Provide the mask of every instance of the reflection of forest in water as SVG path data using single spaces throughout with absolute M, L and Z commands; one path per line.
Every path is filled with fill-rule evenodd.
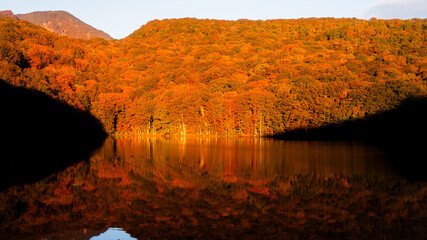
M 86 239 L 99 234 L 110 227 L 120 227 L 136 238 L 232 238 L 258 237 L 271 238 L 365 238 L 419 238 L 426 235 L 426 205 L 427 187 L 425 182 L 410 182 L 394 173 L 393 168 L 387 164 L 385 152 L 359 143 L 321 142 L 293 142 L 247 138 L 168 139 L 152 138 L 108 140 L 103 147 L 87 162 L 79 163 L 51 177 L 34 184 L 10 188 L 0 194 L 1 207 L 0 212 L 1 239 Z
M 118 156 L 125 159 L 136 159 L 148 157 L 156 162 L 167 161 L 176 161 L 180 164 L 198 166 L 212 174 L 222 175 L 227 174 L 235 175 L 239 177 L 247 176 L 262 177 L 273 177 L 284 174 L 290 175 L 297 174 L 332 175 L 340 174 L 345 175 L 372 175 L 381 176 L 393 174 L 393 170 L 386 160 L 388 154 L 382 149 L 369 146 L 361 142 L 333 142 L 311 141 L 283 141 L 270 139 L 248 138 L 211 138 L 178 138 L 174 139 L 152 138 L 117 139 L 115 148 L 107 147 L 111 150 L 115 149 L 116 153 L 105 152 L 102 158 L 109 158 L 109 156 Z

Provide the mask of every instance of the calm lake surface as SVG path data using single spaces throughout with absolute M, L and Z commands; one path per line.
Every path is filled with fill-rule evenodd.
M 136 161 L 140 159 L 151 159 L 154 164 L 166 161 L 170 161 L 180 165 L 190 166 L 220 177 L 233 176 L 240 178 L 245 178 L 249 177 L 263 179 L 273 178 L 282 175 L 310 174 L 322 176 L 341 175 L 351 176 L 356 175 L 385 176 L 392 176 L 396 172 L 387 160 L 388 154 L 385 150 L 369 146 L 361 142 L 332 142 L 310 141 L 285 141 L 269 139 L 249 138 L 183 138 L 173 139 L 151 138 L 130 139 L 117 139 L 115 147 L 109 146 L 114 143 L 107 143 L 98 154 L 104 159 L 120 158 L 126 161 Z
M 80 162 L 39 182 L 10 188 L 0 193 L 0 239 L 166 239 L 183 238 L 234 239 L 238 238 L 291 239 L 420 239 L 426 236 L 427 222 L 426 204 L 427 200 L 427 184 L 423 181 L 409 181 L 401 171 L 401 166 L 393 161 L 393 153 L 388 150 L 358 142 L 283 141 L 279 140 L 250 138 L 179 138 L 171 139 L 142 137 L 136 138 L 107 139 L 103 147 L 96 151 L 89 160 Z

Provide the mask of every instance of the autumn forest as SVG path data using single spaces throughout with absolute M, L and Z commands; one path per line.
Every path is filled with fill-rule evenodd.
M 186 19 L 156 20 L 148 23 L 125 39 L 108 41 L 97 37 L 91 40 L 75 39 L 57 35 L 27 22 L 0 17 L 0 78 L 11 85 L 38 90 L 81 110 L 89 112 L 98 119 L 108 133 L 127 134 L 264 135 L 289 131 L 298 128 L 320 127 L 328 124 L 363 118 L 392 109 L 408 98 L 427 96 L 427 19 L 399 20 L 313 18 L 309 19 L 260 21 L 244 20 L 233 21 Z

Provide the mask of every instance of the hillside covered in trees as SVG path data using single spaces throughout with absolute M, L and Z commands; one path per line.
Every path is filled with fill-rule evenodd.
M 109 133 L 126 133 L 254 135 L 284 132 L 298 128 L 317 127 L 352 119 L 359 119 L 392 109 L 408 98 L 427 96 L 427 19 L 399 20 L 372 20 L 320 18 L 291 20 L 252 21 L 248 20 L 229 21 L 188 19 L 155 20 L 143 26 L 125 39 L 109 41 L 98 38 L 89 40 L 75 39 L 56 35 L 32 24 L 7 18 L 0 18 L 0 78 L 13 85 L 38 90 L 80 109 L 88 111 L 100 120 Z

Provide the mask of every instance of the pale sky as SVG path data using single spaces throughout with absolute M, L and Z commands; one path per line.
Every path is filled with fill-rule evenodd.
M 265 20 L 270 19 L 289 19 L 313 17 L 353 17 L 367 19 L 373 17 L 380 19 L 401 18 L 399 19 L 427 18 L 427 0 L 291 0 L 171 0 L 0 0 L 0 10 L 11 10 L 16 14 L 27 13 L 35 11 L 62 10 L 66 11 L 88 24 L 109 34 L 114 38 L 119 39 L 124 38 L 151 20 L 188 17 L 232 20 L 243 19 Z

